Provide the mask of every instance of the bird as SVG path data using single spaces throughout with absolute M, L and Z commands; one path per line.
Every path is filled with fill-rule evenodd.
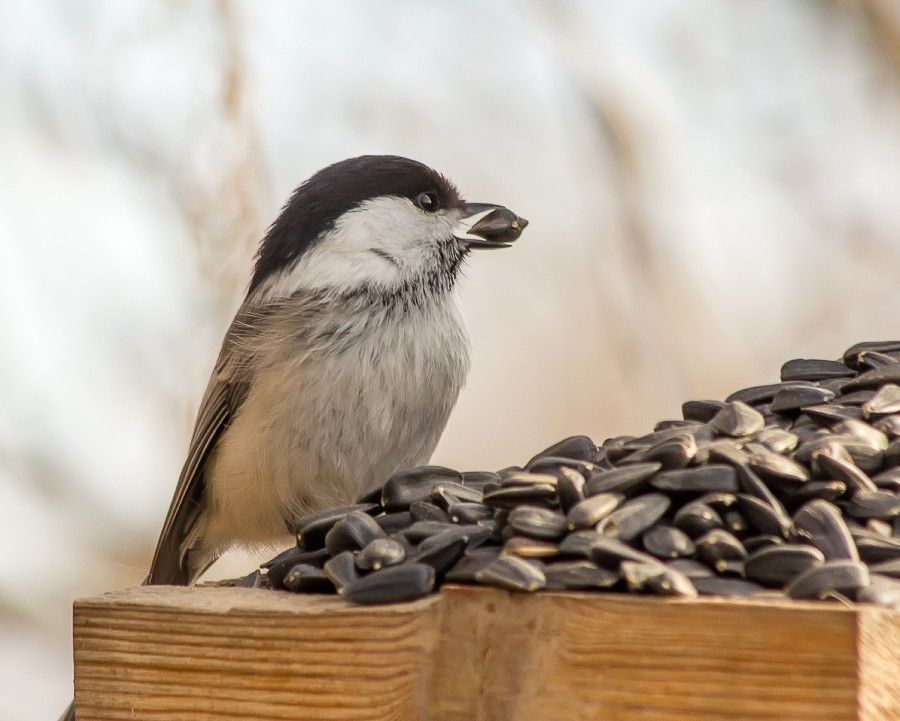
M 296 188 L 260 241 L 247 293 L 227 331 L 198 412 L 185 460 L 144 585 L 191 585 L 230 547 L 271 548 L 290 537 L 293 520 L 306 513 L 351 502 L 388 479 L 396 471 L 426 463 L 438 442 L 470 368 L 469 337 L 455 291 L 462 266 L 471 250 L 509 248 L 529 222 L 500 204 L 466 202 L 449 179 L 420 162 L 393 155 L 364 155 L 327 165 Z M 60 716 L 60 721 L 75 721 L 74 701 Z
M 461 269 L 472 250 L 506 248 L 518 238 L 529 222 L 501 204 L 466 202 L 451 181 L 425 164 L 395 155 L 366 155 L 337 162 L 315 173 L 295 189 L 260 241 L 247 293 L 228 330 L 200 406 L 187 454 L 151 563 L 146 584 L 191 585 L 230 547 L 273 548 L 289 537 L 293 520 L 306 513 L 354 501 L 401 469 L 422 465 L 430 459 L 465 381 L 470 365 L 470 342 L 455 290 Z

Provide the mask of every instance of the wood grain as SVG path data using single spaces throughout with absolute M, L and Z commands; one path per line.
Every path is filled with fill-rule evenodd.
M 447 587 L 439 595 L 413 603 L 373 608 L 353 607 L 333 597 L 310 597 L 250 589 L 143 587 L 76 602 L 74 632 L 78 720 L 311 719 L 394 721 L 503 721 L 577 719 L 628 721 L 748 720 L 895 721 L 900 718 L 900 613 L 878 608 L 849 608 L 834 604 L 717 600 L 669 600 L 630 596 L 546 593 L 525 596 L 487 588 Z

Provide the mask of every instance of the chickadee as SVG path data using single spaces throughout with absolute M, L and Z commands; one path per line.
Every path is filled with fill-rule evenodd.
M 269 547 L 286 538 L 291 520 L 310 511 L 351 502 L 402 468 L 427 463 L 440 437 L 469 369 L 469 341 L 454 291 L 459 270 L 470 249 L 504 248 L 517 238 L 528 222 L 500 205 L 465 203 L 449 180 L 421 163 L 395 156 L 364 156 L 329 165 L 297 188 L 261 241 L 249 290 L 228 331 L 201 404 L 187 457 L 153 557 L 148 584 L 192 584 L 228 547 Z

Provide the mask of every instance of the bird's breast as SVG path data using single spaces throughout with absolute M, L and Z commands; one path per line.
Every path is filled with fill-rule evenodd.
M 427 462 L 438 441 L 468 372 L 469 346 L 465 325 L 453 296 L 443 302 L 392 314 L 386 309 L 363 318 L 321 317 L 316 322 L 333 324 L 340 332 L 317 334 L 311 343 L 309 329 L 282 337 L 285 346 L 272 350 L 272 359 L 262 367 L 217 452 L 207 485 L 216 497 L 221 530 L 248 525 L 266 530 L 259 535 L 283 533 L 285 519 L 310 510 L 350 502 L 401 468 Z M 255 517 L 251 525 L 238 519 L 250 507 Z

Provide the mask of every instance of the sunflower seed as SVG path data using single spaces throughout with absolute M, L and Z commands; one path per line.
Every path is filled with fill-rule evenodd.
M 831 502 L 841 497 L 846 493 L 847 487 L 845 483 L 841 481 L 810 481 L 801 486 L 792 493 L 790 498 L 794 504 L 801 505 L 811 500 L 820 499 Z
M 784 544 L 784 539 L 778 536 L 766 535 L 761 535 L 744 538 L 742 542 L 749 555 L 761 549 Z
M 558 472 L 557 492 L 560 505 L 563 511 L 567 513 L 573 507 L 584 499 L 585 478 L 580 472 L 566 467 L 561 467 Z
M 493 561 L 497 556 L 497 548 L 480 547 L 465 552 L 445 575 L 444 580 L 451 583 L 476 583 L 476 573 Z
M 787 413 L 800 410 L 808 406 L 813 406 L 826 403 L 836 397 L 834 392 L 823 388 L 803 386 L 784 388 L 776 393 L 769 406 L 769 411 L 773 413 Z
M 510 511 L 507 521 L 508 525 L 517 533 L 532 538 L 546 540 L 557 540 L 565 534 L 567 517 L 556 511 L 538 507 L 520 506 Z
M 531 485 L 513 485 L 490 491 L 484 495 L 483 500 L 484 504 L 493 508 L 504 509 L 511 509 L 523 504 L 542 505 L 546 507 L 551 507 L 555 505 L 556 493 L 555 485 L 543 484 L 533 484 Z
M 796 530 L 804 537 L 808 538 L 824 555 L 827 560 L 845 560 L 858 561 L 859 555 L 850 532 L 837 507 L 827 501 L 816 499 L 805 504 L 795 513 L 793 519 Z
M 553 590 L 587 590 L 611 588 L 620 580 L 619 572 L 599 567 L 589 561 L 563 561 L 547 564 L 543 570 L 546 578 L 546 588 Z
M 319 566 L 327 560 L 330 554 L 324 549 L 318 549 L 314 551 L 307 551 L 295 546 L 284 551 L 260 567 L 267 570 L 266 577 L 269 587 L 275 589 L 283 588 L 283 581 L 289 570 L 297 564 L 304 563 Z
M 600 533 L 627 541 L 634 539 L 659 520 L 665 513 L 671 502 L 664 494 L 648 493 L 631 499 L 604 518 L 597 524 L 596 528 Z
M 878 563 L 896 560 L 900 560 L 900 538 L 894 537 L 887 538 L 869 535 L 859 538 L 855 540 L 857 550 L 861 559 L 867 563 Z
M 790 451 L 797 447 L 799 440 L 797 435 L 781 428 L 774 426 L 767 426 L 756 434 L 756 440 L 766 446 L 770 451 L 782 454 Z
M 429 500 L 432 489 L 442 483 L 461 483 L 463 475 L 456 471 L 448 468 L 437 466 L 424 466 L 398 472 L 386 482 L 382 489 L 381 504 L 386 510 L 393 511 L 407 510 L 411 504 L 417 501 L 425 501 Z
M 697 445 L 694 436 L 688 433 L 681 433 L 676 437 L 661 441 L 644 451 L 638 451 L 633 459 L 623 459 L 623 463 L 630 462 L 644 463 L 658 461 L 664 468 L 671 469 L 682 468 L 688 464 L 697 452 Z
M 756 530 L 765 535 L 787 537 L 792 529 L 792 521 L 782 506 L 775 507 L 757 497 L 747 494 L 739 494 L 738 498 L 743 512 Z
M 856 491 L 844 507 L 845 512 L 852 517 L 858 519 L 889 519 L 900 515 L 900 495 L 887 491 L 882 490 L 868 491 Z
M 848 383 L 844 388 L 848 391 L 876 387 L 880 387 L 886 384 L 900 384 L 900 363 L 894 363 L 894 364 L 882 366 L 865 372 L 859 375 Z
M 650 485 L 659 490 L 670 492 L 735 492 L 739 489 L 735 469 L 728 465 L 713 464 L 708 466 L 666 471 L 659 473 L 650 480 Z
M 395 565 L 406 559 L 406 549 L 403 544 L 394 539 L 380 538 L 372 541 L 356 554 L 355 561 L 357 568 L 364 571 L 378 570 L 383 567 Z
M 300 563 L 292 567 L 285 577 L 283 585 L 285 589 L 294 592 L 319 593 L 335 593 L 335 586 L 322 570 L 315 566 Z
M 900 412 L 900 386 L 892 383 L 880 387 L 874 396 L 868 401 L 862 405 L 862 412 L 865 418 L 878 415 L 886 415 Z
M 720 528 L 724 525 L 723 519 L 708 505 L 695 501 L 681 507 L 675 514 L 673 520 L 674 525 L 691 537 L 695 538 L 704 534 L 713 529 Z
M 356 565 L 354 555 L 351 551 L 345 551 L 333 557 L 324 564 L 323 571 L 339 592 L 341 592 L 350 584 L 354 582 L 360 577 Z
M 900 438 L 900 414 L 895 414 L 878 420 L 873 423 L 873 426 L 877 429 L 883 432 L 890 438 Z
M 682 415 L 685 420 L 692 420 L 706 423 L 714 417 L 718 411 L 724 408 L 725 404 L 719 401 L 711 400 L 694 400 L 682 403 Z
M 374 539 L 386 536 L 384 532 L 372 517 L 361 511 L 352 511 L 343 518 L 334 524 L 325 536 L 325 545 L 327 552 L 333 556 L 345 550 L 357 551 L 361 549 Z
M 871 351 L 886 353 L 900 351 L 900 341 L 872 341 L 858 343 L 852 346 L 845 351 L 843 355 L 843 359 L 844 363 L 853 368 L 860 368 L 859 354 L 864 352 Z
M 409 511 L 401 511 L 399 512 L 394 512 L 375 517 L 376 522 L 388 536 L 403 530 L 414 522 Z
M 442 533 L 424 539 L 410 560 L 414 563 L 424 564 L 434 568 L 436 578 L 442 579 L 444 574 L 456 563 L 466 550 L 466 537 L 455 530 L 449 530 Z
M 740 401 L 731 401 L 721 410 L 717 413 L 709 423 L 715 430 L 730 436 L 747 436 L 763 429 L 766 423 L 762 413 Z
M 786 381 L 786 382 L 774 384 L 755 386 L 742 389 L 731 394 L 725 399 L 727 403 L 735 402 L 739 401 L 749 405 L 754 405 L 771 401 L 777 392 L 783 388 L 800 386 L 815 387 L 811 383 L 798 381 Z
M 598 535 L 590 547 L 590 559 L 599 566 L 606 568 L 618 569 L 622 561 L 632 561 L 640 563 L 660 563 L 653 556 L 642 552 L 617 539 Z
M 494 510 L 480 503 L 470 502 L 456 502 L 448 506 L 447 513 L 450 521 L 454 523 L 474 524 L 480 521 L 493 518 L 494 514 Z
M 662 464 L 658 462 L 635 463 L 626 467 L 624 467 L 593 474 L 585 486 L 585 496 L 592 496 L 604 493 L 619 493 L 627 495 L 642 488 L 651 477 L 662 468 Z
M 876 491 L 877 488 L 864 472 L 855 465 L 849 455 L 839 444 L 830 443 L 812 453 L 811 460 L 816 465 L 831 478 L 842 481 L 851 489 Z
M 831 560 L 811 568 L 797 576 L 785 586 L 785 591 L 790 598 L 797 599 L 818 599 L 826 597 L 830 592 L 836 592 L 844 594 L 856 592 L 869 584 L 869 573 L 866 566 L 856 561 L 846 560 Z
M 784 363 L 781 369 L 781 381 L 817 381 L 856 375 L 854 370 L 839 361 L 812 359 L 793 359 Z
M 374 503 L 366 503 L 364 504 L 356 504 L 328 509 L 308 514 L 297 520 L 294 525 L 300 547 L 306 550 L 313 550 L 324 547 L 325 537 L 332 526 L 342 519 L 349 513 L 356 511 L 367 513 L 372 513 L 378 509 L 378 505 Z
M 343 596 L 348 600 L 358 604 L 371 605 L 393 603 L 408 601 L 423 597 L 431 592 L 435 584 L 435 572 L 431 566 L 419 563 L 411 563 L 385 568 L 374 572 L 351 583 L 343 589 Z
M 896 579 L 900 579 L 900 557 L 891 560 L 881 561 L 870 565 L 869 568 L 871 572 L 885 575 Z
M 721 573 L 728 568 L 727 561 L 744 561 L 747 557 L 747 553 L 740 541 L 730 533 L 722 529 L 715 529 L 708 532 L 696 540 L 696 552 L 698 559 Z
M 518 557 L 504 554 L 500 556 L 476 573 L 476 579 L 479 583 L 498 586 L 510 590 L 532 592 L 538 590 L 546 585 L 546 578 L 542 570 L 532 563 Z
M 679 558 L 665 562 L 666 567 L 679 572 L 692 579 L 700 577 L 709 577 L 713 575 L 713 571 L 707 566 L 695 560 L 686 558 Z
M 548 541 L 524 536 L 512 536 L 506 540 L 502 548 L 503 553 L 527 559 L 538 559 L 551 558 L 559 555 L 559 548 L 558 544 Z
M 533 457 L 526 466 L 530 465 L 540 458 L 548 456 L 553 456 L 592 462 L 598 451 L 597 447 L 591 439 L 586 436 L 573 436 L 564 439 L 548 447 Z
M 696 577 L 691 579 L 693 584 L 701 596 L 711 596 L 734 597 L 738 598 L 755 596 L 767 592 L 764 587 L 756 583 L 737 578 L 726 578 L 716 576 Z
M 409 511 L 412 521 L 435 521 L 443 523 L 450 523 L 451 519 L 448 513 L 443 509 L 433 503 L 425 501 L 416 501 L 410 505 Z
M 773 453 L 761 447 L 752 451 L 749 456 L 749 464 L 751 468 L 765 478 L 796 483 L 805 482 L 809 477 L 808 471 L 802 466 L 787 457 Z
M 697 597 L 697 592 L 689 578 L 676 570 L 658 563 L 651 564 L 627 561 L 621 563 L 621 572 L 631 590 L 637 590 L 666 596 Z
M 565 517 L 566 526 L 570 529 L 582 529 L 594 527 L 603 519 L 615 510 L 624 500 L 624 496 L 613 493 L 600 493 L 589 497 L 572 507 Z
M 555 475 L 559 469 L 565 467 L 580 472 L 586 477 L 597 468 L 592 462 L 555 456 L 546 456 L 538 458 L 526 465 L 524 472 L 548 474 Z
M 693 555 L 695 548 L 694 542 L 682 530 L 666 525 L 657 525 L 642 534 L 642 545 L 647 552 L 659 558 L 672 559 L 685 556 Z
M 569 556 L 577 556 L 586 558 L 590 558 L 592 545 L 599 539 L 603 538 L 600 534 L 593 530 L 582 530 L 569 533 L 559 542 L 559 549 L 560 555 Z
M 750 555 L 744 565 L 745 574 L 750 579 L 766 585 L 780 587 L 808 569 L 824 562 L 824 555 L 815 547 L 797 544 L 785 544 L 764 547 Z

